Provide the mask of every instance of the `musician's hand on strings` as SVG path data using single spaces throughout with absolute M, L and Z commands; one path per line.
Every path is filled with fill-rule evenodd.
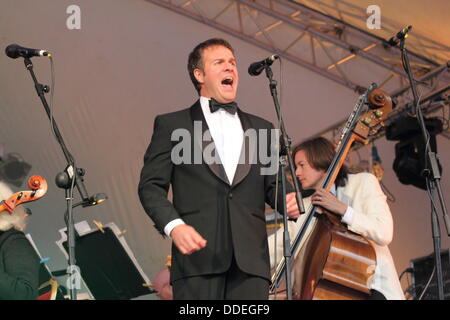
M 170 235 L 174 243 L 179 250 L 183 254 L 189 255 L 204 248 L 207 242 L 193 227 L 185 224 L 182 224 L 177 226 L 172 230 Z
M 293 219 L 297 219 L 300 215 L 300 211 L 297 204 L 296 199 L 296 193 L 294 192 L 292 192 L 286 195 L 286 208 L 288 217 Z
M 311 201 L 313 205 L 319 206 L 336 214 L 343 216 L 346 211 L 348 206 L 344 203 L 339 200 L 331 193 L 325 189 L 321 188 L 322 189 L 317 189 L 311 197 Z

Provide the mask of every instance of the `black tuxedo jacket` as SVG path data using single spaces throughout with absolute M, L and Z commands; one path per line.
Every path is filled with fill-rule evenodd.
M 220 163 L 207 164 L 203 160 L 201 164 L 194 164 L 194 152 L 198 155 L 213 142 L 202 140 L 200 135 L 194 136 L 194 122 L 201 123 L 203 133 L 208 129 L 199 101 L 187 109 L 155 117 L 153 136 L 144 157 L 144 164 L 141 174 L 138 191 L 141 202 L 146 212 L 150 216 L 159 232 L 164 234 L 163 229 L 172 220 L 182 218 L 185 223 L 195 228 L 208 242 L 205 248 L 190 255 L 184 255 L 172 244 L 171 282 L 184 277 L 221 273 L 227 271 L 234 255 L 239 268 L 246 273 L 270 279 L 268 249 L 265 216 L 265 202 L 274 207 L 275 199 L 276 175 L 261 175 L 261 169 L 270 165 L 261 163 L 258 153 L 260 148 L 265 148 L 266 156 L 270 154 L 270 143 L 267 148 L 263 144 L 252 150 L 247 142 L 241 152 L 245 152 L 247 161 L 238 165 L 233 181 L 229 183 L 223 167 Z M 172 148 L 183 141 L 171 141 L 171 135 L 177 128 L 190 133 L 191 139 L 182 142 L 189 147 L 192 155 L 191 163 L 174 164 L 171 159 Z M 244 132 L 248 129 L 253 128 L 266 134 L 266 140 L 270 142 L 270 136 L 273 125 L 269 122 L 256 116 L 237 110 Z M 173 200 L 172 204 L 167 198 L 168 188 L 172 185 Z M 281 182 L 277 198 L 281 206 Z

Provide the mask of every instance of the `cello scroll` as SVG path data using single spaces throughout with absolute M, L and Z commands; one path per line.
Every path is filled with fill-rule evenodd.
M 10 215 L 15 208 L 21 204 L 37 200 L 43 197 L 47 191 L 48 187 L 47 181 L 41 176 L 37 175 L 34 175 L 29 178 L 28 182 L 28 186 L 31 190 L 17 192 L 10 196 L 7 200 L 3 200 L 0 204 L 0 212 L 4 211 L 6 210 Z

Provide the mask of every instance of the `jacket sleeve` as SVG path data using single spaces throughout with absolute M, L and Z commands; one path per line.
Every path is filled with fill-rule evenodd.
M 161 116 L 156 116 L 154 124 L 154 129 L 150 144 L 144 156 L 144 165 L 140 176 L 140 180 L 138 188 L 138 192 L 141 203 L 146 212 L 155 224 L 155 228 L 164 236 L 164 227 L 171 221 L 180 217 L 173 205 L 167 198 L 173 168 L 173 164 L 171 160 L 171 153 L 172 149 L 171 134 L 167 126 Z
M 2 257 L 4 261 L 4 270 L 0 271 L 0 298 L 7 300 L 36 300 L 38 295 L 39 269 L 39 262 L 36 253 L 24 235 L 14 234 L 9 237 L 2 246 Z
M 348 227 L 349 230 L 362 235 L 367 238 L 382 246 L 389 245 L 393 237 L 393 221 L 391 213 L 384 194 L 376 177 L 370 174 L 366 173 L 362 175 L 362 179 L 359 185 L 357 196 L 355 197 L 361 204 L 361 210 L 355 210 L 353 214 L 353 221 Z

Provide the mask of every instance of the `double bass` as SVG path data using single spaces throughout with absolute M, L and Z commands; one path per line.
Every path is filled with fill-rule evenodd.
M 292 288 L 292 298 L 298 300 L 356 300 L 367 299 L 370 294 L 370 284 L 376 268 L 376 256 L 375 251 L 370 242 L 364 237 L 348 230 L 335 214 L 321 208 L 321 214 L 318 214 L 318 207 L 314 205 L 309 209 L 304 222 L 292 243 L 290 249 L 293 257 L 292 270 L 301 276 L 296 278 Z M 343 130 L 332 162 L 326 173 L 322 188 L 330 191 L 349 151 L 355 142 L 366 143 L 368 136 L 376 133 L 386 117 L 392 109 L 392 102 L 390 97 L 380 89 L 376 89 L 376 84 L 372 84 L 365 94 L 360 96 Z M 273 294 L 280 285 L 282 276 L 286 269 L 285 262 L 283 258 L 278 265 L 272 279 L 270 290 Z M 314 220 L 315 223 L 307 238 L 305 236 L 308 229 Z M 368 111 L 362 114 L 364 105 L 368 105 Z M 297 255 L 302 243 L 302 255 Z

